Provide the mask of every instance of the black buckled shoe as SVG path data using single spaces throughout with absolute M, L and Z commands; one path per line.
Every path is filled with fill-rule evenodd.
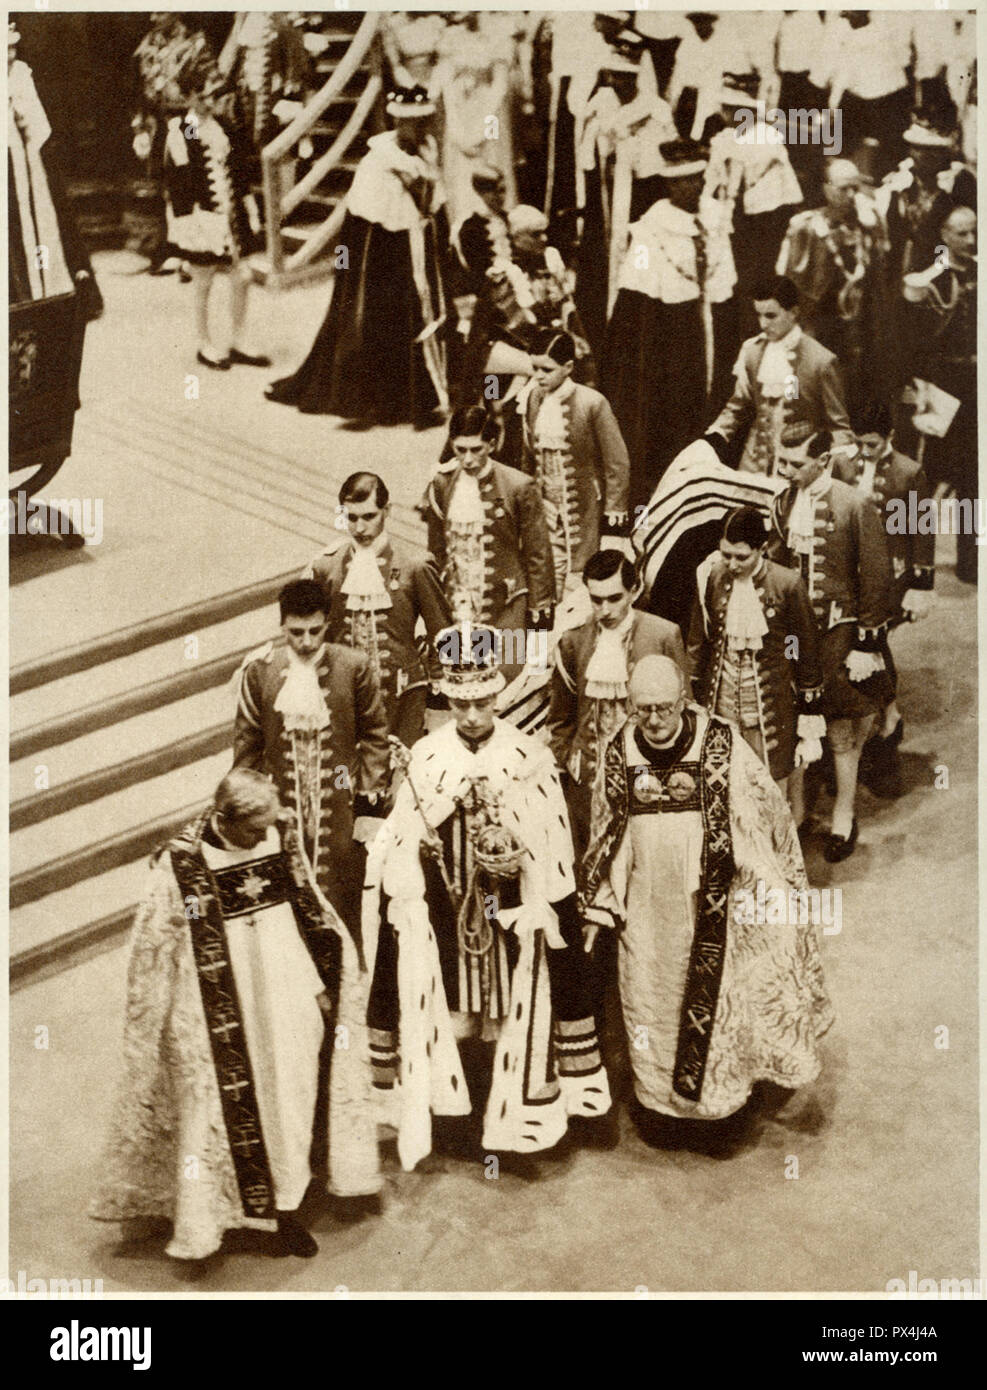
M 229 370 L 231 364 L 228 356 L 217 360 L 209 358 L 199 350 L 196 355 L 197 362 L 213 370 L 221 371 L 225 371 Z
M 272 365 L 271 360 L 268 356 L 261 354 L 253 355 L 245 353 L 238 348 L 232 347 L 229 354 L 229 360 L 230 364 L 266 368 Z
M 858 836 L 858 822 L 854 817 L 849 837 L 833 833 L 829 834 L 824 850 L 824 859 L 830 863 L 840 862 L 850 857 L 855 849 Z

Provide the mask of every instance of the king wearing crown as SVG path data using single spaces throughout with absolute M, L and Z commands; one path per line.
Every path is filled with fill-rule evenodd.
M 537 1166 L 514 1157 L 552 1149 L 566 1133 L 570 1118 L 600 1120 L 610 1109 L 609 1087 L 599 1053 L 576 903 L 570 828 L 557 770 L 548 748 L 495 716 L 496 697 L 504 687 L 497 630 L 464 622 L 440 632 L 435 643 L 453 719 L 400 756 L 405 775 L 372 857 L 369 876 L 377 892 L 364 895 L 369 949 L 377 938 L 369 1015 L 374 1078 L 387 1121 L 396 1129 L 401 1165 L 409 1171 L 433 1149 L 432 1116 L 448 1117 L 440 1127 L 460 1144 L 472 1129 L 466 1117 L 483 1115 L 470 1137 L 535 1176 Z M 600 1126 L 583 1123 L 584 1137 L 592 1142 L 602 1137 Z

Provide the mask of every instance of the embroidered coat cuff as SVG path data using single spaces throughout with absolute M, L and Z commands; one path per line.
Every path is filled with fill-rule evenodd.
M 861 652 L 873 653 L 879 650 L 881 636 L 884 628 L 884 623 L 873 627 L 858 625 L 858 636 L 856 647 Z
M 798 693 L 798 709 L 800 717 L 816 716 L 820 708 L 824 688 L 820 685 L 812 687 L 801 688 Z
M 530 630 L 537 631 L 549 631 L 554 625 L 554 605 L 547 605 L 543 607 L 528 610 L 527 625 Z
M 353 807 L 354 819 L 361 817 L 369 817 L 382 818 L 385 814 L 386 797 L 382 791 L 372 793 L 355 793 Z

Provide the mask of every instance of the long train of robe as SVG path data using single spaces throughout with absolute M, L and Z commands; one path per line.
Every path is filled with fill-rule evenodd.
M 725 516 L 737 506 L 754 506 L 768 518 L 771 502 L 786 484 L 782 478 L 738 472 L 721 463 L 711 446 L 700 440 L 684 449 L 669 465 L 632 532 L 632 542 L 644 583 L 644 592 L 648 610 L 676 623 L 687 632 L 695 593 L 695 576 L 698 565 L 718 546 Z
M 425 423 L 437 407 L 445 404 L 445 382 L 440 360 L 446 325 L 434 327 L 445 306 L 439 248 L 448 238 L 444 213 L 424 223 L 423 265 L 415 266 L 410 233 L 406 230 L 393 231 L 348 212 L 337 240 L 348 256 L 348 267 L 336 271 L 328 311 L 305 361 L 292 376 L 276 382 L 271 395 L 281 403 L 295 405 L 303 413 L 330 414 L 388 425 L 404 422 Z M 420 292 L 426 288 L 434 320 L 426 325 Z M 432 326 L 431 342 L 417 341 L 425 328 Z

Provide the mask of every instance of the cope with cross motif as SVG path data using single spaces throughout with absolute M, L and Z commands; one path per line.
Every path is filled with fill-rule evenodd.
M 241 893 L 255 903 L 259 901 L 266 889 L 271 888 L 271 880 L 260 875 L 255 870 L 251 871 L 242 881 L 240 888 Z

